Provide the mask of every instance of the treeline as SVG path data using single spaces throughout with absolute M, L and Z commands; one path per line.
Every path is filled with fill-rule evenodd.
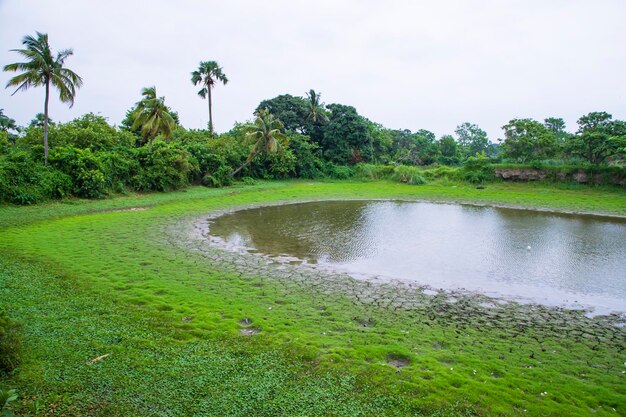
M 49 150 L 48 164 L 44 165 L 43 128 L 36 117 L 27 128 L 0 131 L 0 200 L 17 204 L 32 204 L 43 200 L 73 196 L 91 198 L 132 191 L 166 191 L 180 189 L 192 184 L 218 187 L 231 184 L 235 180 L 233 172 L 242 167 L 236 178 L 284 179 L 289 178 L 348 178 L 356 175 L 369 178 L 389 178 L 415 184 L 442 177 L 479 182 L 493 178 L 493 171 L 485 167 L 495 162 L 511 162 L 578 165 L 585 164 L 623 164 L 626 151 L 624 122 L 615 120 L 605 113 L 592 113 L 580 118 L 577 133 L 567 133 L 561 119 L 549 119 L 543 124 L 529 119 L 513 120 L 503 127 L 505 137 L 499 145 L 491 143 L 482 129 L 470 123 L 459 124 L 454 135 L 445 135 L 437 140 L 432 132 L 387 129 L 359 115 L 354 107 L 340 104 L 323 105 L 313 90 L 306 97 L 283 95 L 260 103 L 255 113 L 271 115 L 282 135 L 274 149 L 258 147 L 258 140 L 250 140 L 251 124 L 237 124 L 228 132 L 218 135 L 206 130 L 189 130 L 177 124 L 166 141 L 163 135 L 155 136 L 151 150 L 140 128 L 133 124 L 135 108 L 130 111 L 120 127 L 112 126 L 102 116 L 87 114 L 67 123 L 50 123 L 48 136 Z M 436 169 L 436 165 L 461 166 L 462 170 Z M 434 169 L 424 170 L 425 165 Z
M 49 91 L 57 91 L 60 101 L 73 105 L 77 89 L 83 85 L 82 78 L 64 65 L 72 53 L 71 48 L 52 54 L 47 35 L 37 32 L 35 36 L 24 36 L 22 49 L 13 50 L 24 60 L 3 66 L 4 71 L 16 73 L 5 86 L 18 92 L 45 86 L 44 113 L 36 116 L 28 127 L 21 128 L 0 108 L 0 201 L 18 204 L 30 204 L 47 199 L 71 196 L 93 198 L 130 191 L 169 191 L 195 184 L 217 187 L 231 184 L 236 178 L 349 178 L 355 176 L 390 179 L 415 184 L 438 178 L 483 182 L 493 179 L 495 170 L 489 165 L 497 162 L 530 164 L 568 165 L 568 170 L 585 165 L 623 167 L 626 154 L 626 123 L 604 112 L 594 112 L 579 118 L 576 133 L 569 133 L 562 118 L 547 118 L 543 123 L 530 119 L 513 119 L 503 126 L 504 138 L 493 144 L 483 129 L 473 123 L 464 123 L 456 127 L 453 135 L 445 135 L 437 139 L 434 133 L 423 129 L 416 131 L 388 129 L 361 116 L 354 107 L 337 103 L 325 105 L 317 92 L 311 90 L 303 97 L 285 94 L 261 102 L 254 112 L 255 119 L 249 123 L 235 125 L 229 132 L 219 135 L 213 131 L 212 90 L 217 83 L 227 84 L 228 79 L 216 61 L 203 61 L 191 75 L 191 83 L 201 87 L 197 94 L 209 103 L 208 130 L 188 130 L 180 125 L 177 112 L 168 107 L 153 87 L 143 88 L 140 100 L 129 110 L 120 127 L 110 125 L 102 116 L 87 114 L 68 123 L 55 124 L 48 115 Z M 437 168 L 437 165 L 462 167 L 458 170 Z M 436 167 L 428 170 L 418 169 L 425 166 Z

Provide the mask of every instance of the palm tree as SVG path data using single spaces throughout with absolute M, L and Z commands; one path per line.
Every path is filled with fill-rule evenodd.
M 29 126 L 30 127 L 43 127 L 44 123 L 45 117 L 43 113 L 37 113 L 35 117 L 30 121 Z M 48 124 L 49 126 L 53 126 L 56 124 L 55 123 L 52 118 L 48 117 Z
M 314 123 L 323 123 L 329 120 L 324 109 L 324 104 L 320 102 L 321 93 L 317 93 L 312 89 L 306 94 L 309 108 L 306 120 L 310 120 Z
M 222 72 L 222 68 L 214 61 L 204 61 L 200 63 L 198 70 L 192 72 L 191 82 L 195 85 L 202 84 L 202 89 L 198 91 L 198 95 L 204 99 L 208 96 L 209 116 L 209 121 L 208 125 L 210 133 L 213 133 L 212 102 L 212 98 L 211 91 L 217 81 L 221 81 L 225 86 L 228 82 L 226 75 Z
M 132 130 L 140 129 L 142 135 L 145 141 L 149 142 L 149 151 L 152 151 L 152 143 L 155 137 L 160 134 L 166 139 L 170 138 L 173 130 L 176 128 L 176 123 L 164 101 L 164 97 L 157 97 L 155 86 L 142 89 L 143 99 L 136 104 L 136 108 L 133 113 L 133 121 Z
M 18 130 L 18 126 L 16 125 L 15 120 L 5 115 L 3 109 L 0 109 L 0 131 L 8 132 L 10 130 Z
M 50 91 L 50 86 L 56 87 L 59 92 L 59 98 L 62 102 L 67 103 L 72 107 L 74 103 L 76 91 L 83 83 L 81 77 L 71 70 L 63 66 L 66 59 L 73 54 L 72 49 L 61 50 L 53 57 L 48 41 L 48 35 L 36 32 L 36 37 L 28 35 L 23 38 L 22 43 L 26 49 L 16 49 L 12 50 L 25 58 L 25 62 L 21 62 L 5 65 L 3 70 L 13 72 L 22 71 L 22 73 L 15 76 L 8 81 L 6 88 L 17 87 L 12 95 L 19 91 L 25 91 L 32 87 L 45 86 L 44 121 L 44 158 L 47 165 L 48 153 L 48 110 Z
M 272 153 L 277 151 L 281 146 L 281 142 L 285 143 L 288 140 L 286 135 L 282 133 L 284 126 L 282 122 L 274 117 L 267 109 L 261 109 L 256 114 L 256 118 L 254 122 L 245 126 L 245 139 L 253 144 L 250 152 L 244 164 L 232 172 L 232 176 L 236 175 L 254 159 L 259 153 L 264 152 Z

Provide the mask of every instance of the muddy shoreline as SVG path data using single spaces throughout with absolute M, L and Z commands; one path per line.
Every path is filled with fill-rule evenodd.
M 521 332 L 537 332 L 559 338 L 571 337 L 577 340 L 584 339 L 594 343 L 603 343 L 622 348 L 626 341 L 626 315 L 622 313 L 601 314 L 595 315 L 586 310 L 551 306 L 501 299 L 470 291 L 441 290 L 424 285 L 393 279 L 357 279 L 349 275 L 277 261 L 264 255 L 233 252 L 211 243 L 207 236 L 207 223 L 218 216 L 240 210 L 273 205 L 329 200 L 306 200 L 273 202 L 233 207 L 187 218 L 166 227 L 167 241 L 183 250 L 190 250 L 209 260 L 214 268 L 233 274 L 240 279 L 264 278 L 277 283 L 288 293 L 305 290 L 314 297 L 337 296 L 345 297 L 355 304 L 360 304 L 391 311 L 405 311 L 414 312 L 428 318 L 432 322 L 446 325 L 497 328 L 508 331 L 514 337 Z M 405 201 L 434 202 L 429 200 L 399 199 Z M 455 204 L 448 201 L 444 204 Z

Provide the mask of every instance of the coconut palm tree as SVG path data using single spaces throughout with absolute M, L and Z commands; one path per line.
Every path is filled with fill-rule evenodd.
M 150 152 L 152 149 L 152 144 L 155 137 L 160 134 L 166 139 L 170 138 L 173 130 L 176 128 L 176 123 L 164 101 L 164 97 L 157 97 L 155 86 L 142 89 L 143 99 L 136 104 L 136 108 L 133 112 L 133 124 L 131 130 L 140 130 L 144 140 L 148 142 Z
M 77 89 L 81 87 L 83 83 L 81 77 L 71 70 L 64 67 L 65 60 L 74 53 L 71 49 L 60 50 L 54 57 L 51 51 L 48 40 L 48 35 L 36 32 L 36 37 L 28 35 L 23 38 L 22 43 L 26 48 L 12 50 L 25 58 L 24 62 L 9 64 L 4 66 L 4 71 L 23 71 L 9 80 L 5 88 L 17 87 L 12 95 L 19 91 L 25 91 L 32 87 L 45 86 L 44 119 L 44 158 L 47 165 L 48 153 L 48 113 L 50 90 L 51 85 L 59 91 L 59 99 L 63 102 L 73 106 Z
M 314 123 L 323 123 L 329 120 L 324 109 L 324 104 L 320 102 L 321 97 L 321 93 L 316 93 L 312 88 L 307 94 L 307 103 L 309 108 L 306 120 L 310 120 Z
M 18 126 L 16 125 L 15 120 L 5 115 L 3 109 L 0 109 L 0 131 L 3 131 L 7 132 L 10 130 L 18 130 Z
M 244 164 L 232 172 L 232 176 L 236 175 L 245 167 L 252 162 L 255 157 L 262 152 L 272 153 L 278 151 L 281 146 L 281 142 L 286 144 L 287 136 L 283 133 L 284 127 L 282 122 L 274 117 L 271 113 L 265 109 L 261 109 L 256 114 L 256 118 L 254 122 L 244 127 L 246 141 L 252 143 L 252 148 Z
M 29 127 L 43 127 L 44 125 L 44 121 L 45 117 L 43 113 L 37 113 L 33 119 L 29 122 Z M 52 118 L 48 117 L 48 126 L 53 126 L 56 124 L 55 123 Z
M 201 84 L 202 89 L 198 91 L 198 95 L 204 99 L 208 97 L 209 117 L 208 127 L 210 132 L 213 133 L 212 102 L 212 98 L 211 91 L 217 81 L 222 82 L 225 86 L 228 82 L 228 79 L 219 66 L 216 61 L 205 61 L 200 62 L 198 70 L 192 72 L 191 82 L 195 85 Z

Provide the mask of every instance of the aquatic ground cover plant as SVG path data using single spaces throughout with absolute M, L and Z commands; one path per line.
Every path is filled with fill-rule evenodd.
M 0 207 L 0 303 L 23 328 L 22 365 L 9 377 L 1 379 L 2 388 L 17 388 L 21 395 L 17 405 L 25 411 L 38 399 L 49 414 L 98 415 L 205 414 L 218 415 L 370 415 L 374 412 L 387 415 L 589 415 L 618 415 L 624 412 L 624 329 L 613 325 L 610 318 L 587 319 L 582 313 L 535 307 L 527 309 L 511 304 L 481 308 L 477 300 L 463 298 L 452 303 L 444 293 L 422 298 L 423 304 L 408 308 L 402 304 L 418 294 L 391 287 L 380 287 L 377 298 L 359 281 L 291 280 L 265 273 L 238 272 L 237 265 L 181 246 L 175 232 L 184 233 L 188 221 L 211 211 L 258 204 L 317 199 L 358 198 L 404 198 L 474 202 L 626 215 L 626 194 L 614 188 L 559 187 L 542 184 L 490 184 L 483 191 L 469 185 L 426 185 L 415 187 L 387 182 L 295 182 L 260 182 L 255 185 L 215 189 L 193 187 L 184 192 L 130 196 L 100 201 L 71 200 L 26 208 Z M 251 336 L 241 329 L 256 328 Z

